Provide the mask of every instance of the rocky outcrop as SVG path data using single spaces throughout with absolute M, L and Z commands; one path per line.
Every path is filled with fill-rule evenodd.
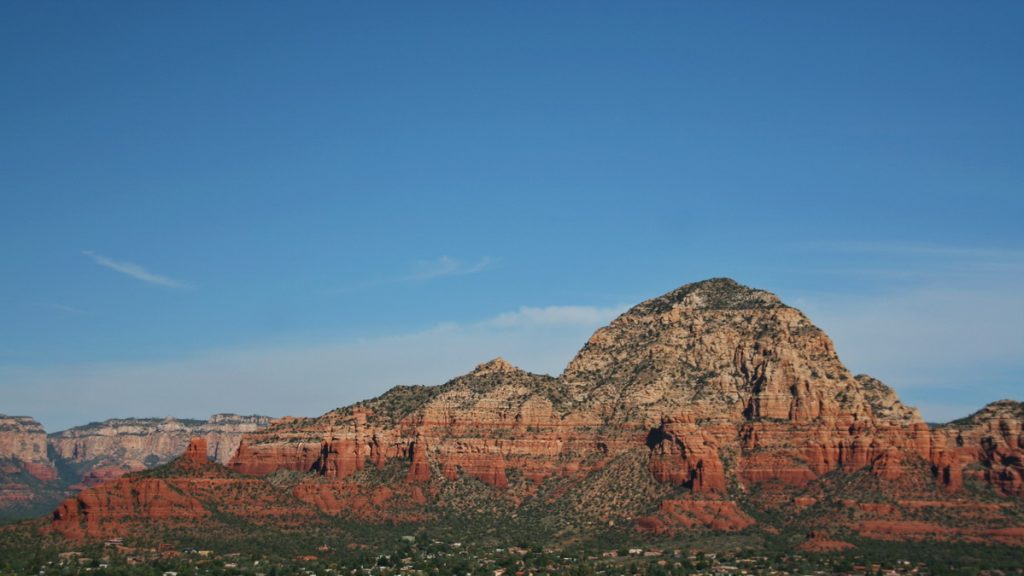
M 88 489 L 61 504 L 53 515 L 53 527 L 56 532 L 73 539 L 85 537 L 97 538 L 123 535 L 124 523 L 152 520 L 178 522 L 194 521 L 210 514 L 198 500 L 175 489 L 166 480 L 155 478 L 120 478 L 95 489 Z
M 800 543 L 797 547 L 798 550 L 806 552 L 836 552 L 850 549 L 855 547 L 848 542 L 833 538 L 829 533 L 822 531 L 813 531 L 808 533 L 805 541 Z
M 995 486 L 1005 494 L 1024 498 L 1024 403 L 1010 400 L 1003 400 L 989 405 L 968 417 L 936 428 L 933 432 L 929 458 L 936 481 L 951 491 L 962 489 L 966 469 L 972 464 L 980 467 L 981 479 Z
M 639 518 L 636 523 L 639 530 L 661 535 L 671 534 L 698 529 L 729 532 L 741 530 L 754 525 L 755 521 L 740 509 L 734 501 L 679 500 L 663 500 L 656 514 Z
M 695 493 L 726 493 L 725 471 L 716 442 L 698 426 L 687 418 L 663 418 L 661 426 L 651 431 L 647 439 L 647 445 L 651 448 L 650 465 L 651 472 L 658 481 L 681 485 L 689 488 Z
M 182 457 L 183 461 L 196 466 L 204 464 L 209 461 L 208 454 L 208 444 L 206 439 L 201 437 L 191 439 Z

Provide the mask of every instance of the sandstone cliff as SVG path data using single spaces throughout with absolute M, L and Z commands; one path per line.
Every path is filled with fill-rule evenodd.
M 0 414 L 0 458 L 15 459 L 28 463 L 48 464 L 47 449 L 47 437 L 42 425 L 32 418 L 19 416 L 8 416 Z
M 55 491 L 59 491 L 56 481 L 58 474 L 47 457 L 46 435 L 42 426 L 32 418 L 0 415 L 0 512 L 5 511 L 26 514 L 34 513 L 51 502 Z
M 271 419 L 264 416 L 240 416 L 232 414 L 218 414 L 205 421 L 170 418 L 112 419 L 51 434 L 48 440 L 53 457 L 76 478 L 69 478 L 71 482 L 90 484 L 114 478 L 128 471 L 140 470 L 168 462 L 183 452 L 192 437 L 203 437 L 208 442 L 212 458 L 225 464 L 233 455 L 242 436 L 268 426 Z

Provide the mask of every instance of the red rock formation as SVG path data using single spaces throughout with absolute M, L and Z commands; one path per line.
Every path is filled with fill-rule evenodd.
M 829 534 L 823 531 L 813 531 L 807 534 L 807 539 L 796 547 L 799 551 L 811 552 L 834 552 L 847 550 L 855 547 L 848 542 L 835 539 Z
M 734 501 L 671 500 L 664 500 L 660 505 L 657 514 L 638 518 L 636 523 L 639 530 L 659 534 L 672 534 L 682 531 L 696 529 L 705 529 L 719 531 L 732 531 L 741 530 L 755 524 L 754 520 L 740 510 Z
M 986 528 L 966 527 L 955 527 L 926 521 L 906 520 L 871 520 L 862 523 L 856 527 L 861 536 L 878 540 L 905 541 L 937 540 L 942 541 L 960 540 L 985 544 L 996 542 L 1012 546 L 1024 546 L 1024 526 Z
M 1019 402 L 1004 400 L 989 405 L 969 417 L 936 428 L 933 432 L 929 458 L 936 481 L 951 491 L 958 491 L 964 484 L 964 469 L 971 464 L 981 465 L 984 470 L 983 479 L 1008 495 L 1024 497 L 1024 406 Z
M 168 482 L 155 478 L 138 479 L 123 477 L 110 483 L 104 484 L 97 488 L 85 490 L 75 497 L 67 500 L 54 512 L 52 525 L 55 531 L 66 537 L 76 539 L 84 537 L 95 538 L 123 535 L 124 527 L 119 521 L 136 521 L 140 519 L 167 521 L 192 521 L 211 514 L 195 499 L 174 490 Z
M 208 462 L 207 446 L 207 442 L 205 438 L 198 437 L 192 439 L 187 447 L 183 457 L 183 460 L 194 465 L 201 465 Z
M 431 476 L 429 462 L 427 461 L 426 450 L 424 446 L 424 439 L 422 435 L 417 435 L 417 439 L 413 442 L 409 451 L 411 452 L 411 463 L 407 477 L 407 481 L 412 482 L 422 482 L 429 481 Z
M 661 482 L 666 482 L 689 487 L 695 493 L 726 493 L 726 481 L 724 467 L 720 459 L 717 445 L 702 430 L 685 416 L 678 418 L 663 417 L 661 426 L 648 434 L 647 444 L 652 449 L 649 468 L 656 479 Z

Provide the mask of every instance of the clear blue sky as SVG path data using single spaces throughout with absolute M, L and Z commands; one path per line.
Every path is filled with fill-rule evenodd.
M 205 416 L 216 411 L 317 414 L 401 383 L 438 383 L 500 353 L 531 370 L 557 373 L 590 332 L 624 307 L 706 276 L 725 276 L 778 293 L 830 332 L 850 369 L 882 377 L 930 419 L 952 419 L 1000 397 L 1021 397 L 1024 349 L 1024 5 L 1019 2 L 364 2 L 25 2 L 0 5 L 0 412 L 31 414 L 53 429 L 117 415 Z

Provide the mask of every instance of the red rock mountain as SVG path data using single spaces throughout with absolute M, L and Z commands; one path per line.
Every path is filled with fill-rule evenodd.
M 920 538 L 989 539 L 1024 545 L 1021 511 L 1024 410 L 1018 402 L 997 402 L 966 419 L 932 428 L 877 379 L 851 374 L 840 361 L 829 338 L 796 309 L 786 306 L 775 295 L 722 278 L 685 286 L 634 307 L 595 333 L 559 378 L 527 373 L 499 359 L 480 365 L 473 372 L 437 387 L 398 387 L 377 398 L 335 410 L 317 418 L 289 419 L 245 436 L 229 466 L 243 478 L 271 477 L 278 489 L 325 514 L 372 521 L 426 521 L 460 511 L 471 501 L 510 517 L 538 518 L 564 532 L 607 523 L 663 534 L 697 530 L 725 531 L 790 528 L 808 530 L 808 545 L 846 546 L 833 532 L 887 539 Z M 53 526 L 64 534 L 79 534 L 83 522 L 75 514 L 58 512 Z M 98 510 L 89 500 L 108 488 L 106 484 L 61 508 Z

